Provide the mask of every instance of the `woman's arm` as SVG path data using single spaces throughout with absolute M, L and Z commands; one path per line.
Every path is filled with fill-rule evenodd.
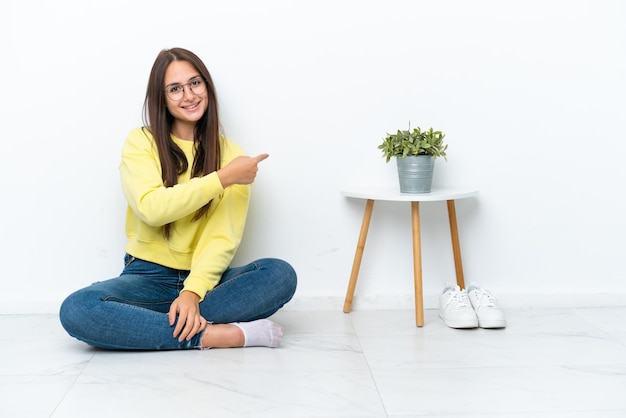
M 120 165 L 120 171 L 123 191 L 129 205 L 138 218 L 143 222 L 151 226 L 161 226 L 178 220 L 196 211 L 221 194 L 224 190 L 216 171 L 200 178 L 194 178 L 171 187 L 164 187 L 161 175 L 161 169 L 156 146 L 151 138 L 140 129 L 135 129 L 129 134 L 122 151 L 122 161 Z

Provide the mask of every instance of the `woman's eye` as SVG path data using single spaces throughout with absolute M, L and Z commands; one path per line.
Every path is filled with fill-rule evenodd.
M 168 91 L 170 93 L 176 93 L 181 91 L 182 87 L 180 86 L 171 86 Z

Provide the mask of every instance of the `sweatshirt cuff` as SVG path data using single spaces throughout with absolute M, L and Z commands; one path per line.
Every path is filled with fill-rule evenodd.
M 196 280 L 192 279 L 192 280 L 186 279 L 182 291 L 190 291 L 196 294 L 200 297 L 200 303 L 203 299 L 208 291 L 206 287 L 200 280 Z

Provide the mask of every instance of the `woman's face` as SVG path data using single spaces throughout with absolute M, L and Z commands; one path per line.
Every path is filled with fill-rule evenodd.
M 174 61 L 166 68 L 164 79 L 164 84 L 167 108 L 176 120 L 177 123 L 188 124 L 194 125 L 203 115 L 207 109 L 208 105 L 208 96 L 206 83 L 200 74 L 193 65 L 186 61 Z

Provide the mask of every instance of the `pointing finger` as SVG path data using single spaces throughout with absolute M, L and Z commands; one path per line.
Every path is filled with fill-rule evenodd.
M 260 154 L 253 158 L 257 164 L 262 161 L 268 158 L 269 156 L 269 154 L 265 153 L 264 154 Z

